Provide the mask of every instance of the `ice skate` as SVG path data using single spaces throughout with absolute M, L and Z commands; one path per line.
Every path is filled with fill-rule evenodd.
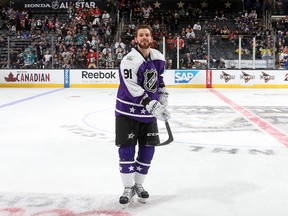
M 146 203 L 146 199 L 149 198 L 149 193 L 145 190 L 141 184 L 135 184 L 134 189 L 135 187 L 135 192 L 137 193 L 138 197 L 138 201 L 145 204 Z
M 130 204 L 133 202 L 133 196 L 135 195 L 135 191 L 134 187 L 125 187 L 124 191 L 122 195 L 119 200 L 119 202 L 122 206 L 122 209 L 124 209 Z

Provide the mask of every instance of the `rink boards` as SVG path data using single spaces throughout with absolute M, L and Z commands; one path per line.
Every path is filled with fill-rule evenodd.
M 288 88 L 288 70 L 240 70 L 166 70 L 164 74 L 164 79 L 167 86 L 175 88 Z M 119 77 L 118 70 L 100 69 L 70 69 L 38 69 L 28 70 L 22 69 L 20 70 L 15 69 L 11 70 L 1 70 L 0 75 L 0 87 L 33 87 L 40 88 L 46 87 L 85 88 L 116 88 L 119 84 Z

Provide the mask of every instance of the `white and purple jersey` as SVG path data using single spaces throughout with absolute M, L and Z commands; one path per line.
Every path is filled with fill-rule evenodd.
M 116 104 L 116 108 L 115 112 L 116 116 L 123 115 L 141 122 L 150 122 L 155 121 L 155 117 L 146 110 L 143 104 L 143 98 L 147 99 L 147 97 L 152 100 L 158 100 L 159 97 L 158 92 L 158 87 L 165 87 L 162 75 L 165 69 L 165 58 L 158 50 L 150 48 L 150 53 L 149 58 L 145 58 L 138 50 L 133 48 L 123 59 L 120 64 L 119 69 L 120 84 L 117 95 Z

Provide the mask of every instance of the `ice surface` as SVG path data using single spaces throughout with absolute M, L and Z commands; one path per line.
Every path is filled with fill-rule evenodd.
M 25 89 L 1 88 L 0 96 L 0 216 L 65 215 L 122 215 L 144 216 L 151 215 L 170 216 L 174 215 L 189 216 L 288 216 L 288 148 L 279 138 L 273 136 L 242 115 L 208 89 L 170 89 L 169 106 L 172 116 L 170 124 L 175 140 L 171 145 L 158 147 L 144 186 L 150 192 L 150 197 L 146 205 L 136 202 L 123 211 L 117 200 L 123 191 L 121 180 L 118 169 L 118 161 L 117 148 L 114 144 L 114 110 L 116 89 Z M 288 120 L 287 89 L 218 89 L 215 90 L 235 103 L 257 115 L 259 119 L 268 123 L 270 127 L 288 136 Z M 167 136 L 164 123 L 159 122 L 161 140 L 165 140 Z

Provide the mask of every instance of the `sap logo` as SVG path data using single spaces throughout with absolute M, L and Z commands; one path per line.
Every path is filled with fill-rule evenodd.
M 175 74 L 175 83 L 188 83 L 200 72 L 197 70 L 185 70 L 177 71 L 176 69 Z

